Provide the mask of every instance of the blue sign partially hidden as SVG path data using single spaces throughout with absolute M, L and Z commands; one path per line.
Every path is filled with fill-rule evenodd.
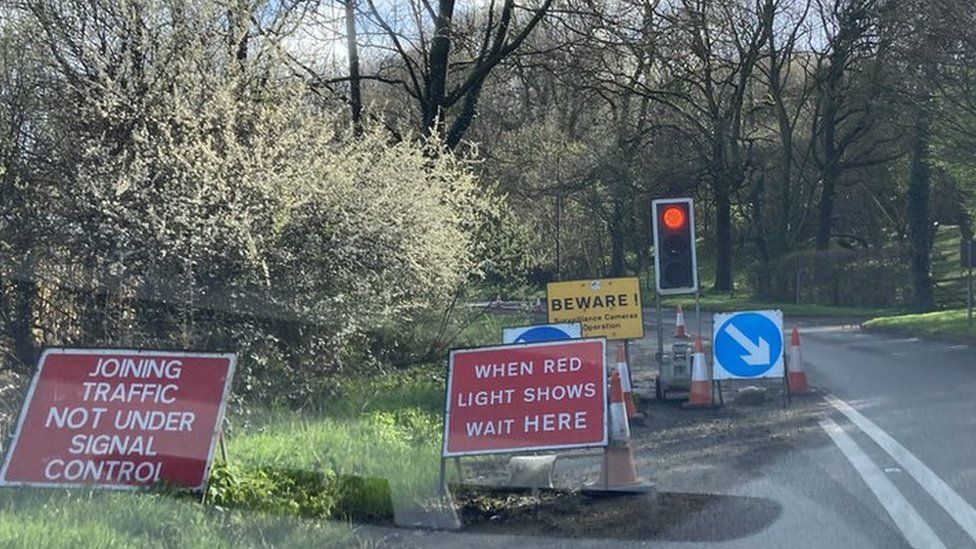
M 578 323 L 560 323 L 556 324 L 547 324 L 503 329 L 503 344 L 533 343 L 564 340 L 571 339 L 577 339 L 581 337 L 581 325 Z
M 782 312 L 778 310 L 771 311 L 753 311 L 719 314 L 714 315 L 713 336 L 714 368 L 714 379 L 743 379 L 784 377 L 784 365 L 783 354 L 784 348 Z

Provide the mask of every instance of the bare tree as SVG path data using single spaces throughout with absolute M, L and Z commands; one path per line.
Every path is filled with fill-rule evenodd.
M 886 81 L 886 57 L 890 51 L 890 45 L 879 33 L 879 2 L 875 0 L 817 0 L 817 13 L 822 31 L 826 37 L 825 46 L 817 55 L 815 105 L 811 139 L 815 161 L 819 169 L 820 192 L 817 229 L 815 244 L 818 250 L 828 250 L 833 232 L 835 203 L 838 188 L 846 172 L 886 162 L 902 154 L 900 149 L 891 149 L 901 138 L 900 132 L 881 130 L 891 101 L 890 87 Z
M 455 148 L 473 123 L 483 87 L 492 70 L 518 49 L 548 12 L 555 0 L 540 0 L 534 4 L 519 3 L 514 0 L 489 1 L 486 7 L 469 6 L 465 11 L 453 0 L 412 0 L 397 3 L 393 9 L 375 0 L 366 0 L 361 9 L 366 25 L 377 28 L 380 37 L 371 45 L 392 52 L 397 63 L 380 67 L 373 73 L 361 77 L 395 85 L 405 90 L 419 108 L 419 124 L 423 133 L 438 133 L 444 137 L 449 147 Z

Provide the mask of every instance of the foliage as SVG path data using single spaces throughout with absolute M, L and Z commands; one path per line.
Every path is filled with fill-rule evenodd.
M 392 140 L 382 124 L 369 124 L 356 136 L 300 79 L 289 78 L 278 45 L 262 37 L 250 41 L 243 56 L 227 48 L 226 9 L 210 1 L 128 0 L 124 2 L 32 3 L 3 27 L 11 43 L 39 54 L 26 60 L 7 57 L 6 76 L 44 75 L 47 93 L 30 102 L 7 103 L 17 127 L 2 128 L 4 133 L 30 132 L 31 139 L 9 145 L 4 193 L 23 189 L 22 201 L 3 203 L 9 213 L 0 220 L 1 307 L 18 356 L 29 365 L 43 332 L 45 344 L 120 345 L 234 349 L 241 355 L 240 391 L 300 401 L 315 390 L 313 380 L 374 362 L 361 351 L 371 330 L 443 308 L 462 284 L 479 273 L 484 249 L 477 232 L 493 217 L 492 193 L 481 188 L 469 165 L 433 140 Z
M 800 252 L 788 255 L 769 265 L 759 265 L 756 270 L 763 270 L 764 283 L 756 286 L 762 297 L 776 301 L 790 301 L 795 299 L 797 294 L 797 281 L 799 276 L 801 302 L 847 307 L 872 307 L 897 308 L 906 306 L 911 303 L 910 280 L 904 257 L 895 251 L 884 251 L 837 249 L 838 250 Z
M 206 496 L 206 503 L 222 507 L 237 508 L 260 512 L 316 518 L 333 518 L 362 520 L 379 519 L 389 519 L 392 515 L 389 487 L 385 479 L 368 479 L 352 476 L 338 476 L 331 471 L 323 472 L 295 469 L 279 469 L 267 466 L 249 468 L 237 465 L 220 463 L 214 466 Z

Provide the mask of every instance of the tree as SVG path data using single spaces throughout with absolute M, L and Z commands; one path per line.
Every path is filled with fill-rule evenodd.
M 889 161 L 902 154 L 899 148 L 891 149 L 902 137 L 897 127 L 885 129 L 882 121 L 892 113 L 886 109 L 892 102 L 885 64 L 891 48 L 890 39 L 880 35 L 880 4 L 874 0 L 837 0 L 832 2 L 818 1 L 818 15 L 827 38 L 825 48 L 817 55 L 815 108 L 812 134 L 813 154 L 819 169 L 820 195 L 816 238 L 815 243 L 818 250 L 828 250 L 833 233 L 836 193 L 845 173 Z
M 486 81 L 495 68 L 518 49 L 548 12 L 554 0 L 540 0 L 534 7 L 511 0 L 503 0 L 499 6 L 492 0 L 484 10 L 471 6 L 465 11 L 453 0 L 438 0 L 435 4 L 426 0 L 411 0 L 399 3 L 392 10 L 374 0 L 366 0 L 362 12 L 367 25 L 377 27 L 385 38 L 381 47 L 393 53 L 393 57 L 370 74 L 360 77 L 390 84 L 402 89 L 412 98 L 419 110 L 419 127 L 424 134 L 442 136 L 449 148 L 456 148 L 475 119 L 479 99 Z M 523 12 L 527 18 L 520 27 L 517 22 Z
M 701 158 L 715 211 L 715 250 L 716 254 L 714 288 L 718 291 L 729 292 L 733 290 L 732 266 L 733 244 L 732 207 L 734 194 L 746 184 L 748 167 L 751 161 L 752 144 L 748 134 L 754 72 L 762 56 L 767 36 L 761 23 L 762 13 L 758 6 L 745 2 L 714 2 L 707 0 L 684 0 L 672 11 L 665 12 L 660 16 L 669 24 L 664 34 L 673 36 L 674 43 L 670 45 L 671 54 L 663 66 L 671 82 L 661 89 L 647 89 L 652 97 L 670 107 L 679 115 Z

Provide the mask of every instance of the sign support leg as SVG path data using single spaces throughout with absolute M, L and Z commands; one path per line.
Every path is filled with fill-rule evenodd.
M 787 408 L 791 402 L 791 389 L 789 383 L 789 371 L 790 367 L 789 362 L 784 356 L 783 388 L 783 407 Z
M 222 460 L 226 465 L 227 461 L 227 456 L 226 445 L 223 430 L 221 429 L 218 440 Z
M 788 407 L 790 398 L 790 390 L 788 380 L 788 372 L 784 372 L 783 382 L 783 386 L 782 390 L 783 394 L 782 400 L 784 409 Z
M 438 482 L 440 494 L 443 496 L 447 494 L 446 475 L 445 464 L 446 460 L 442 457 L 440 460 L 439 483 Z
M 460 457 L 455 457 L 454 462 L 458 478 L 458 482 L 459 484 L 463 483 L 464 478 L 461 466 Z

